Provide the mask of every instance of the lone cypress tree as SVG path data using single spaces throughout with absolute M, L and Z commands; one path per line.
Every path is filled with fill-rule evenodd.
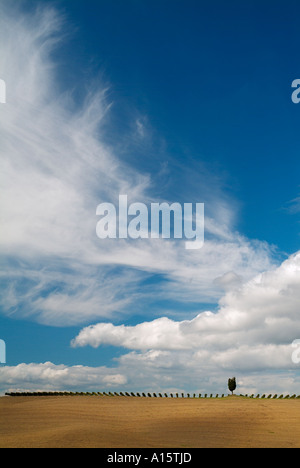
M 233 393 L 236 389 L 236 378 L 234 377 L 228 380 L 228 385 L 229 391 Z

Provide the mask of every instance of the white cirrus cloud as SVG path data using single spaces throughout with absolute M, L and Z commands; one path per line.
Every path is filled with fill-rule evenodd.
M 247 239 L 233 229 L 237 205 L 224 195 L 219 180 L 204 170 L 197 172 L 182 167 L 176 172 L 181 181 L 181 196 L 207 203 L 205 247 L 199 251 L 187 252 L 182 241 L 151 240 L 143 242 L 122 240 L 100 241 L 96 235 L 96 208 L 100 202 L 118 202 L 119 194 L 128 194 L 130 202 L 173 201 L 168 199 L 174 192 L 164 193 L 165 199 L 159 200 L 154 188 L 159 185 L 157 171 L 146 175 L 141 168 L 128 164 L 126 158 L 116 154 L 116 149 L 106 144 L 103 134 L 108 125 L 105 118 L 111 104 L 106 98 L 107 85 L 99 83 L 97 90 L 92 84 L 82 105 L 74 101 L 70 92 L 61 92 L 57 76 L 60 70 L 54 59 L 53 51 L 59 50 L 70 30 L 66 18 L 53 8 L 43 7 L 29 14 L 12 7 L 12 3 L 0 2 L 0 75 L 7 85 L 7 103 L 1 107 L 0 116 L 0 183 L 1 199 L 0 203 L 1 309 L 4 314 L 18 318 L 30 317 L 42 324 L 60 326 L 75 325 L 132 313 L 136 302 L 149 303 L 154 299 L 214 303 L 223 295 L 223 291 L 239 277 L 243 282 L 274 265 L 272 249 L 266 243 Z M 144 278 L 159 275 L 166 280 L 163 285 L 159 280 L 151 291 L 142 285 Z M 146 115 L 138 124 L 140 134 L 143 129 L 147 120 Z M 173 168 L 166 177 L 174 185 Z M 136 124 L 131 139 L 136 142 Z M 209 178 L 214 181 L 213 185 L 208 183 Z
M 300 198 L 299 196 L 294 199 L 288 202 L 287 205 L 287 211 L 291 214 L 296 214 L 300 212 Z

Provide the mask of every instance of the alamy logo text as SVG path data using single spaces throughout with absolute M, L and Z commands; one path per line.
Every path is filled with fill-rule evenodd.
M 129 238 L 134 239 L 172 239 L 186 239 L 185 248 L 189 250 L 201 249 L 204 244 L 204 203 L 196 203 L 194 208 L 193 203 L 184 203 L 183 206 L 179 203 L 151 203 L 150 210 L 145 203 L 135 203 L 128 205 L 128 199 L 127 195 L 119 195 L 119 207 L 111 203 L 103 203 L 97 206 L 96 215 L 102 217 L 97 224 L 96 231 L 98 238 L 103 239 L 125 239 Z

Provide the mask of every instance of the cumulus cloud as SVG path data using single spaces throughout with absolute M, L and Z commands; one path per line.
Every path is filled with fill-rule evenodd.
M 77 347 L 90 345 L 96 348 L 104 344 L 119 346 L 135 351 L 119 359 L 122 364 L 131 362 L 134 369 L 145 367 L 151 368 L 156 367 L 156 372 L 171 368 L 174 381 L 177 370 L 190 379 L 187 375 L 192 370 L 192 378 L 198 378 L 206 371 L 210 376 L 218 371 L 222 373 L 233 370 L 243 374 L 243 372 L 297 370 L 292 361 L 292 342 L 297 338 L 300 328 L 299 306 L 300 302 L 300 253 L 297 253 L 284 262 L 278 268 L 262 273 L 232 292 L 228 292 L 221 300 L 219 310 L 215 313 L 208 311 L 200 314 L 192 320 L 178 322 L 164 318 L 130 327 L 102 323 L 84 328 L 72 342 L 72 346 Z
M 84 328 L 80 333 L 72 342 L 72 347 L 81 347 L 90 345 L 96 348 L 104 344 L 109 344 L 115 346 L 121 346 L 130 349 L 137 349 L 141 350 L 154 349 L 187 349 L 191 347 L 182 333 L 180 329 L 180 323 L 171 320 L 167 318 L 161 318 L 148 323 L 144 323 L 134 326 L 115 326 L 109 323 L 108 324 L 102 323 Z
M 85 391 L 112 388 L 125 386 L 127 382 L 127 377 L 115 371 L 115 370 L 104 367 L 93 368 L 84 366 L 76 366 L 70 367 L 63 365 L 56 365 L 50 362 L 38 364 L 20 364 L 14 367 L 8 367 L 0 368 L 0 393 L 16 390 L 36 390 L 41 389 L 49 391 L 65 391 L 72 390 Z
M 90 345 L 96 348 L 103 344 L 110 344 L 116 346 L 122 346 L 129 349 L 195 349 L 202 348 L 225 349 L 235 344 L 246 345 L 265 344 L 288 344 L 296 338 L 297 331 L 300 327 L 299 307 L 300 299 L 300 253 L 292 256 L 276 269 L 262 273 L 232 292 L 228 292 L 220 301 L 220 310 L 216 313 L 208 312 L 200 313 L 195 319 L 188 321 L 176 322 L 167 318 L 162 318 L 133 326 L 117 326 L 107 323 L 101 323 L 84 328 L 72 342 L 72 346 L 83 346 Z
M 152 350 L 140 353 L 134 351 L 119 357 L 116 368 L 98 367 L 56 365 L 49 362 L 37 364 L 21 364 L 17 366 L 0 368 L 0 395 L 12 391 L 101 391 L 172 392 L 227 393 L 227 381 L 229 376 L 236 375 L 238 380 L 238 392 L 251 394 L 256 393 L 299 393 L 300 373 L 287 368 L 278 372 L 278 356 L 282 363 L 279 348 L 274 349 L 267 355 L 257 349 L 256 357 L 258 365 L 257 370 L 247 365 L 249 358 L 249 350 L 245 349 L 238 357 L 238 365 L 234 368 L 235 363 L 226 359 L 223 367 L 221 361 L 213 362 L 209 353 L 204 354 L 194 353 L 190 351 L 166 351 Z M 270 366 L 270 359 L 274 361 L 275 365 Z M 267 364 L 266 368 L 262 369 L 261 365 Z
M 300 297 L 300 253 L 296 253 L 277 268 L 260 274 L 233 291 L 227 292 L 220 302 L 219 310 L 215 313 L 208 311 L 200 314 L 192 320 L 174 321 L 166 317 L 132 326 L 116 326 L 111 323 L 102 323 L 84 328 L 72 342 L 73 347 L 110 345 L 127 348 L 128 352 L 115 359 L 114 367 L 93 368 L 81 366 L 68 367 L 63 365 L 58 366 L 50 363 L 40 364 L 25 364 L 0 369 L 0 389 L 46 389 L 79 390 L 83 389 L 97 390 L 113 388 L 131 391 L 153 391 L 215 393 L 227 393 L 226 385 L 228 377 L 236 375 L 238 379 L 238 391 L 242 393 L 299 393 L 300 374 L 299 365 L 291 360 L 295 349 L 293 343 L 298 337 L 300 326 L 299 309 Z
M 227 382 L 229 377 L 236 376 L 238 383 L 238 392 L 250 394 L 255 393 L 299 393 L 300 376 L 297 367 L 291 363 L 291 355 L 293 348 L 289 346 L 281 347 L 263 347 L 252 348 L 246 346 L 240 349 L 234 349 L 221 353 L 210 350 L 190 351 L 165 351 L 153 350 L 142 352 L 133 351 L 118 358 L 119 367 L 126 375 L 128 379 L 128 387 L 138 390 L 155 391 L 210 393 L 228 393 Z

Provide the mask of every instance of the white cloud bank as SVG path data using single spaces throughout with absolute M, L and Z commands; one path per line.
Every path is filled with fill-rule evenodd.
M 236 375 L 238 379 L 239 391 L 243 393 L 300 393 L 300 366 L 291 359 L 295 349 L 292 344 L 294 340 L 299 339 L 300 321 L 299 307 L 300 301 L 300 252 L 291 257 L 275 270 L 265 272 L 246 283 L 233 292 L 228 292 L 222 299 L 217 313 L 208 312 L 202 313 L 192 320 L 177 322 L 167 318 L 163 318 L 129 327 L 102 323 L 84 328 L 72 342 L 72 346 L 77 347 L 90 345 L 96 348 L 106 344 L 127 348 L 131 351 L 116 359 L 116 367 L 109 369 L 105 367 L 99 368 L 56 366 L 50 363 L 22 365 L 11 368 L 0 368 L 0 389 L 32 389 L 36 388 L 57 389 L 79 389 L 81 384 L 87 390 L 98 390 L 111 388 L 133 391 L 180 391 L 226 393 L 226 383 L 229 376 Z
M 288 387 L 284 391 L 295 390 L 300 374 L 300 368 L 292 362 L 293 341 L 299 338 L 300 328 L 300 252 L 291 257 L 275 270 L 265 272 L 231 292 L 227 293 L 220 302 L 220 307 L 217 313 L 207 312 L 201 313 L 194 320 L 177 322 L 164 317 L 151 322 L 139 324 L 133 327 L 117 326 L 102 323 L 84 328 L 72 342 L 72 346 L 77 347 L 90 345 L 96 348 L 104 344 L 124 347 L 134 351 L 120 358 L 120 364 L 147 372 L 153 375 L 153 370 L 164 379 L 168 375 L 173 384 L 178 386 L 181 378 L 191 384 L 193 379 L 203 385 L 200 378 L 215 376 L 216 380 L 228 373 L 236 372 L 241 375 L 261 373 L 260 388 L 264 391 L 262 385 L 268 374 L 273 372 L 274 379 L 273 386 L 274 391 L 283 391 L 283 379 Z M 289 373 L 289 384 L 286 383 L 286 377 L 280 376 L 283 371 Z M 253 382 L 251 388 L 258 388 Z M 274 372 L 278 372 L 277 379 Z
M 96 391 L 100 388 L 106 389 L 126 385 L 127 381 L 125 376 L 105 367 L 94 368 L 82 366 L 76 366 L 70 367 L 63 365 L 55 365 L 51 362 L 47 362 L 42 364 L 21 364 L 17 366 L 0 368 L 0 392 L 5 392 L 21 390 L 26 391 L 42 389 L 45 391 L 66 391 L 70 390 L 86 391 L 91 390 Z
M 73 347 L 90 345 L 96 348 L 104 344 L 109 344 L 135 350 L 147 350 L 152 349 L 167 350 L 212 349 L 216 352 L 240 347 L 289 345 L 296 338 L 300 328 L 300 253 L 292 256 L 278 268 L 261 274 L 232 292 L 228 292 L 222 299 L 218 313 L 205 312 L 198 315 L 195 319 L 188 321 L 176 322 L 167 318 L 161 318 L 154 321 L 133 326 L 117 326 L 107 323 L 101 323 L 84 328 L 72 342 Z

